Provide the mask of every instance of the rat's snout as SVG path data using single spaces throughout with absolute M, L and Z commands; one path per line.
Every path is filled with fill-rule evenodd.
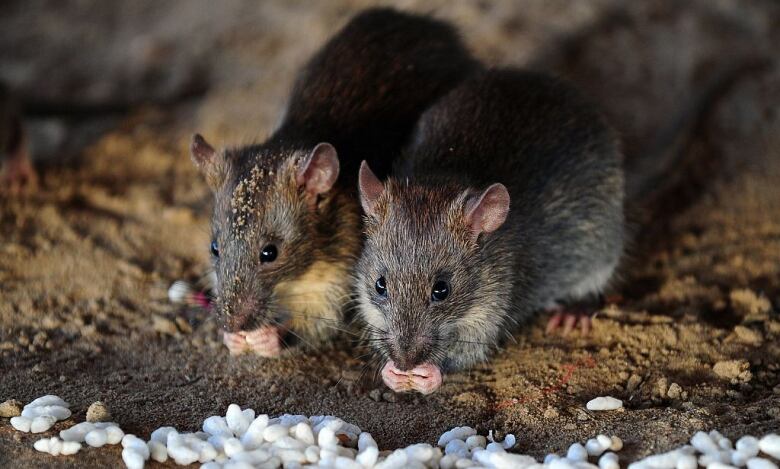
M 231 307 L 223 308 L 223 314 L 221 315 L 223 328 L 228 332 L 234 333 L 249 330 L 255 329 L 259 323 L 258 316 L 263 306 L 261 302 L 253 298 L 244 298 Z
M 417 334 L 403 334 L 398 336 L 391 350 L 391 357 L 399 370 L 406 371 L 414 369 L 417 366 L 427 361 L 431 348 L 432 341 L 428 337 Z

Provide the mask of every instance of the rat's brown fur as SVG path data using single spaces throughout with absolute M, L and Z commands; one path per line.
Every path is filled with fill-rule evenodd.
M 478 68 L 449 24 L 380 7 L 358 14 L 311 59 L 297 77 L 283 122 L 266 143 L 216 152 L 200 137 L 193 140 L 193 158 L 216 195 L 211 228 L 220 253 L 214 261 L 217 274 L 217 317 L 228 332 L 250 331 L 266 325 L 278 325 L 299 337 L 301 342 L 314 343 L 330 336 L 336 329 L 349 299 L 353 268 L 361 247 L 361 223 L 355 185 L 359 162 L 366 157 L 384 175 L 409 138 L 417 118 L 432 103 Z M 261 263 L 261 250 L 270 243 L 278 248 L 278 258 L 272 262 Z M 327 159 L 317 160 L 313 157 L 323 141 L 328 143 Z M 307 180 L 309 168 L 327 168 Z M 339 174 L 335 182 L 323 175 Z M 313 165 L 312 161 L 325 161 L 322 166 Z M 322 185 L 323 178 L 334 185 Z

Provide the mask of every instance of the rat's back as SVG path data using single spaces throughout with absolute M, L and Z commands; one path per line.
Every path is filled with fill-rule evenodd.
M 508 220 L 488 242 L 497 248 L 485 250 L 497 255 L 487 263 L 514 263 L 512 270 L 526 279 L 514 302 L 527 311 L 549 306 L 554 300 L 582 298 L 600 291 L 610 277 L 622 253 L 624 232 L 622 163 L 616 136 L 595 107 L 575 89 L 562 80 L 544 74 L 510 69 L 486 71 L 463 82 L 422 116 L 404 162 L 396 171 L 396 176 L 422 180 L 437 178 L 450 179 L 480 189 L 498 181 L 507 187 L 511 199 Z
M 479 65 L 473 60 L 453 27 L 446 23 L 428 17 L 403 13 L 387 8 L 374 8 L 358 14 L 311 59 L 297 77 L 284 120 L 275 136 L 275 140 L 302 142 L 311 145 L 321 141 L 331 142 L 338 149 L 342 176 L 350 180 L 355 179 L 361 160 L 366 159 L 381 176 L 390 170 L 390 162 L 405 144 L 419 115 L 436 100 L 478 69 Z

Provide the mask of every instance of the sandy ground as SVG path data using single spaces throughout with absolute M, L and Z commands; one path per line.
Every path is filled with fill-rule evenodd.
M 25 402 L 50 392 L 73 403 L 74 418 L 55 426 L 56 431 L 83 420 L 88 404 L 101 399 L 126 431 L 145 436 L 162 424 L 193 431 L 206 416 L 221 413 L 233 402 L 267 413 L 334 414 L 372 432 L 383 449 L 435 439 L 457 424 L 518 434 L 518 450 L 540 457 L 601 432 L 624 437 L 628 458 L 660 451 L 682 443 L 696 430 L 719 428 L 729 437 L 780 430 L 780 131 L 780 67 L 770 45 L 780 43 L 780 7 L 773 1 L 618 2 L 610 1 L 400 2 L 400 6 L 454 21 L 477 56 L 489 63 L 545 66 L 571 78 L 599 102 L 624 136 L 628 168 L 657 141 L 714 74 L 752 58 L 769 59 L 744 71 L 714 99 L 680 146 L 684 158 L 661 197 L 631 210 L 637 238 L 609 306 L 597 315 L 592 336 L 546 337 L 542 319 L 518 332 L 489 365 L 448 377 L 442 391 L 430 397 L 391 394 L 379 384 L 361 378 L 363 351 L 346 335 L 322 353 L 291 351 L 283 359 L 230 358 L 218 340 L 218 330 L 205 311 L 178 308 L 166 301 L 166 288 L 176 279 L 198 280 L 207 270 L 209 193 L 185 153 L 188 135 L 196 129 L 220 144 L 246 143 L 267 135 L 274 125 L 297 66 L 367 1 L 293 2 L 127 2 L 121 7 L 94 0 L 75 2 L 5 2 L 0 8 L 0 76 L 30 99 L 87 105 L 106 113 L 30 119 L 42 187 L 22 199 L 0 201 L 0 402 L 11 397 Z M 0 419 L 0 467 L 113 466 L 121 459 L 118 448 L 91 449 L 55 460 L 32 450 L 33 436 L 16 432 Z M 625 410 L 606 413 L 586 412 L 584 402 L 602 394 L 624 399 Z

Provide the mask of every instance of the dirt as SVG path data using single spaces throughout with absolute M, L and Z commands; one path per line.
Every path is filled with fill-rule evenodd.
M 456 21 L 476 56 L 490 63 L 545 66 L 571 78 L 599 103 L 623 135 L 629 171 L 714 73 L 759 57 L 716 96 L 680 145 L 681 163 L 652 204 L 633 206 L 635 239 L 622 274 L 590 336 L 545 336 L 542 318 L 518 331 L 489 364 L 447 377 L 441 391 L 429 397 L 393 394 L 364 374 L 363 351 L 348 334 L 321 352 L 292 350 L 279 360 L 229 356 L 207 311 L 169 304 L 165 290 L 176 279 L 198 280 L 207 273 L 209 192 L 185 151 L 190 133 L 200 131 L 217 144 L 238 144 L 260 139 L 272 130 L 295 70 L 321 42 L 368 2 L 361 0 L 325 2 L 134 2 L 119 8 L 94 0 L 68 5 L 58 2 L 6 2 L 0 9 L 0 77 L 29 97 L 63 103 L 90 103 L 106 114 L 30 118 L 42 187 L 20 199 L 0 198 L 0 400 L 27 401 L 50 392 L 73 403 L 74 418 L 56 425 L 54 432 L 85 419 L 88 405 L 101 400 L 124 430 L 144 436 L 163 424 L 194 431 L 206 416 L 223 412 L 233 402 L 267 413 L 335 414 L 372 433 L 383 449 L 435 439 L 456 424 L 518 435 L 518 450 L 539 457 L 600 433 L 617 434 L 627 443 L 622 453 L 629 459 L 678 446 L 697 430 L 718 428 L 730 437 L 780 430 L 780 152 L 780 70 L 773 46 L 780 42 L 780 6 L 770 1 L 619 2 L 615 1 L 476 2 L 402 1 L 400 6 Z M 35 436 L 18 433 L 0 418 L 0 467 L 113 466 L 121 459 L 118 448 L 91 449 L 55 460 L 31 449 Z M 585 411 L 588 399 L 609 394 L 625 401 L 621 412 Z

